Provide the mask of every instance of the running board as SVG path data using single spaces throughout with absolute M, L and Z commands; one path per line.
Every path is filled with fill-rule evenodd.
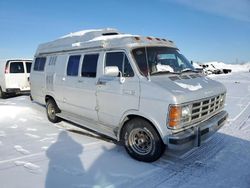
M 90 120 L 78 115 L 67 112 L 63 112 L 63 110 L 61 113 L 57 113 L 56 115 L 61 118 L 67 120 L 76 124 L 82 127 L 82 128 L 86 128 L 98 133 L 99 133 L 112 138 L 116 140 L 117 140 L 117 136 L 114 134 L 114 130 L 111 128 L 97 122 Z

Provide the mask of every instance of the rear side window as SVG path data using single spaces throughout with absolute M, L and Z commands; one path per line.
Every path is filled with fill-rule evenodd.
M 31 66 L 32 64 L 28 62 L 25 62 L 27 73 L 30 73 L 31 69 Z
M 44 71 L 45 64 L 46 62 L 46 58 L 44 57 L 39 57 L 37 58 L 36 59 L 34 65 L 34 71 Z
M 79 55 L 72 55 L 74 56 L 70 56 L 68 61 L 67 70 L 67 75 L 70 76 L 78 76 L 79 63 L 80 61 L 81 56 Z
M 97 65 L 99 54 L 87 54 L 89 55 L 85 55 L 83 61 L 81 75 L 83 77 L 96 77 L 96 73 Z
M 10 73 L 24 73 L 24 67 L 23 62 L 11 62 L 10 65 Z
M 106 66 L 116 66 L 118 67 L 120 72 L 122 72 L 122 76 L 125 77 L 133 77 L 134 75 L 134 73 L 131 66 L 125 53 L 123 52 L 110 52 L 106 54 Z

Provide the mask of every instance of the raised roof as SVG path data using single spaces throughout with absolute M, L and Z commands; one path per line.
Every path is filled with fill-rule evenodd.
M 96 48 L 108 48 L 121 46 L 128 45 L 162 45 L 176 48 L 172 41 L 151 37 L 144 37 L 136 35 L 124 34 L 115 29 L 109 28 L 105 28 L 107 29 L 85 30 L 73 33 L 63 36 L 58 39 L 54 41 L 42 44 L 38 48 L 36 54 L 37 55 L 53 53 L 57 53 L 67 51 Z

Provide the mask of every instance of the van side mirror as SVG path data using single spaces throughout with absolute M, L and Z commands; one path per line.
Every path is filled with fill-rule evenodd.
M 116 77 L 119 75 L 119 70 L 117 66 L 107 66 L 106 68 L 105 66 L 104 74 L 105 76 Z
M 125 77 L 123 77 L 121 72 L 118 70 L 120 69 L 116 66 L 107 66 L 106 68 L 105 66 L 104 75 L 106 76 L 113 77 L 117 77 L 119 74 L 120 72 L 120 83 L 123 84 L 125 81 Z

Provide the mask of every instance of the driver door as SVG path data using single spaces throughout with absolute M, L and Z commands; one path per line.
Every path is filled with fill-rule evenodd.
M 106 125 L 117 126 L 125 112 L 131 110 L 138 110 L 139 106 L 139 78 L 135 75 L 130 63 L 125 52 L 123 51 L 111 51 L 105 53 L 104 60 L 104 64 L 103 69 L 107 66 L 118 66 L 120 73 L 117 77 L 112 77 L 108 79 L 103 78 L 106 76 L 101 76 L 97 84 L 97 107 L 98 119 L 101 123 Z M 125 77 L 125 82 L 123 83 L 120 82 L 120 76 Z

